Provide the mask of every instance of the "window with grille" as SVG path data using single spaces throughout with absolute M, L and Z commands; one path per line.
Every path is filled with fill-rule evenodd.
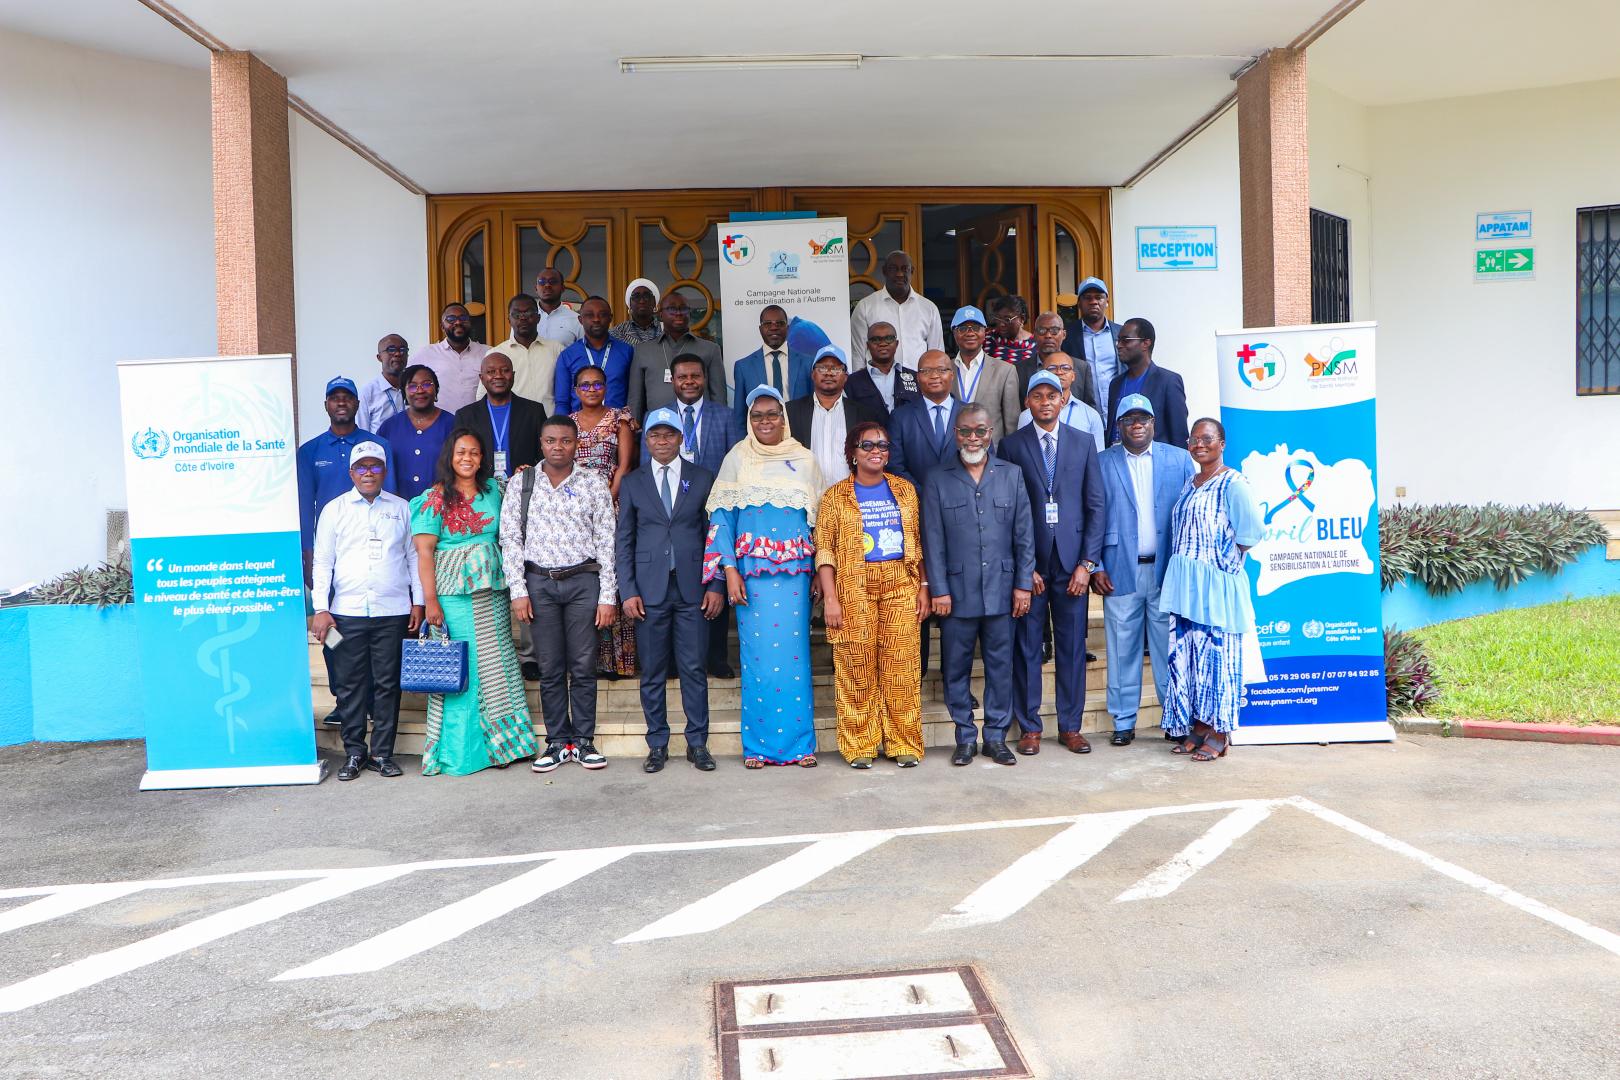
M 1620 205 L 1578 209 L 1577 213 L 1576 392 L 1580 395 L 1620 394 Z
M 1349 265 L 1348 220 L 1313 208 L 1310 212 L 1311 260 L 1311 294 L 1312 322 L 1317 323 L 1337 323 L 1350 321 L 1350 269 Z

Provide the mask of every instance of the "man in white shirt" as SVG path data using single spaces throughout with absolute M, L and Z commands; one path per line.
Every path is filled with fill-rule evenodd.
M 403 411 L 406 405 L 400 380 L 409 354 L 408 344 L 401 335 L 390 333 L 379 340 L 377 355 L 381 373 L 361 387 L 359 397 L 359 410 L 356 420 L 359 428 L 376 433 L 385 421 Z
M 899 338 L 898 355 L 901 366 L 915 371 L 924 352 L 944 349 L 941 315 L 937 306 L 912 288 L 913 262 L 907 253 L 898 250 L 887 254 L 882 267 L 886 287 L 860 299 L 851 312 L 851 370 L 861 370 L 868 362 L 867 339 L 869 327 L 880 320 L 895 327 Z
M 1015 428 L 1020 409 L 1018 378 L 1015 366 L 1005 361 L 990 357 L 983 351 L 987 326 L 983 312 L 975 306 L 965 306 L 958 309 L 952 320 L 953 335 L 959 350 L 955 364 L 956 376 L 953 392 L 963 403 L 976 403 L 984 405 L 991 419 L 994 440 L 998 443 Z
M 882 418 L 844 393 L 848 375 L 843 353 L 836 345 L 826 345 L 817 352 L 812 368 L 812 394 L 787 402 L 786 411 L 791 436 L 811 450 L 820 468 L 823 492 L 850 474 L 845 452 L 845 442 L 848 431 L 865 421 L 882 423 Z
M 480 385 L 479 378 L 483 358 L 490 346 L 471 340 L 471 317 L 467 308 L 458 301 L 446 305 L 441 314 L 441 327 L 445 335 L 443 340 L 419 349 L 411 359 L 412 364 L 424 364 L 433 370 L 439 381 L 438 408 L 451 413 L 473 402 Z
M 380 444 L 366 440 L 351 451 L 349 473 L 355 487 L 324 506 L 315 525 L 311 629 L 320 641 L 334 630 L 342 638 L 333 645 L 332 687 L 347 757 L 337 779 L 350 781 L 366 768 L 394 778 L 403 772 L 392 759 L 398 718 L 402 640 L 420 626 L 424 614 L 422 585 L 411 535 L 409 503 L 383 490 L 386 456 Z M 367 713 L 373 719 L 369 753 L 366 740 Z
M 511 362 L 513 370 L 512 393 L 527 400 L 541 402 L 548 416 L 555 412 L 555 370 L 562 348 L 556 341 L 546 338 L 540 329 L 541 317 L 536 298 L 522 292 L 509 301 L 507 314 L 512 335 L 491 350 L 502 352 Z M 480 382 L 474 400 L 482 398 L 486 393 Z M 441 392 L 440 407 L 446 409 Z
M 561 272 L 554 267 L 545 267 L 536 276 L 536 295 L 539 309 L 538 332 L 540 337 L 556 342 L 559 351 L 583 337 L 583 329 L 575 310 L 563 302 L 564 280 Z

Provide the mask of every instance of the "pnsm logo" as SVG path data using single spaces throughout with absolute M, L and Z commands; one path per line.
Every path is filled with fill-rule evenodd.
M 133 435 L 131 442 L 131 448 L 136 457 L 145 460 L 160 459 L 166 455 L 170 447 L 169 437 L 164 433 L 150 427 Z
M 1323 623 L 1315 619 L 1306 621 L 1303 625 L 1302 632 L 1305 638 L 1314 640 L 1323 636 L 1325 628 Z
M 745 265 L 751 261 L 754 255 L 754 243 L 750 237 L 742 233 L 729 233 L 722 238 L 721 245 L 724 257 L 729 264 L 736 266 Z
M 1242 345 L 1236 355 L 1240 377 L 1246 386 L 1257 391 L 1268 391 L 1280 384 L 1287 374 L 1287 358 L 1276 346 L 1263 342 Z
M 771 252 L 769 263 L 769 273 L 775 281 L 791 280 L 799 278 L 800 258 L 798 254 L 780 250 Z
M 847 253 L 846 237 L 840 236 L 834 236 L 830 232 L 826 232 L 808 242 L 812 257 L 822 257 L 843 255 Z
M 1338 349 L 1333 351 L 1330 359 L 1322 360 L 1310 353 L 1305 354 L 1304 359 L 1309 368 L 1308 378 L 1315 379 L 1352 377 L 1358 373 L 1358 366 L 1356 360 L 1357 353 L 1355 349 Z

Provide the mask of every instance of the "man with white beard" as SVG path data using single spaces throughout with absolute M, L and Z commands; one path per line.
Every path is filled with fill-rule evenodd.
M 1034 567 L 1034 525 L 1027 491 L 1019 467 L 989 456 L 993 428 L 988 411 L 978 403 L 963 404 L 954 418 L 957 458 L 929 471 L 923 483 L 923 550 L 933 615 L 940 620 L 943 681 L 947 706 L 957 729 L 952 765 L 969 765 L 978 750 L 979 732 L 975 726 L 970 689 L 974 647 L 979 645 L 986 673 L 982 749 L 997 764 L 1015 765 L 1018 761 L 1006 744 L 1012 713 L 1013 619 L 1025 616 L 1030 607 Z

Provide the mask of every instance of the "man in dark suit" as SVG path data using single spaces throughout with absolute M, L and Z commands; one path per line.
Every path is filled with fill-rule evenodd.
M 1097 277 L 1088 277 L 1080 284 L 1077 301 L 1080 318 L 1066 324 L 1063 350 L 1075 358 L 1077 369 L 1082 362 L 1087 364 L 1093 377 L 1094 397 L 1088 401 L 1084 396 L 1084 387 L 1079 388 L 1081 398 L 1104 415 L 1110 384 L 1124 365 L 1118 354 L 1117 340 L 1122 327 L 1107 317 L 1109 299 L 1106 284 Z
M 785 409 L 790 432 L 796 440 L 811 450 L 820 468 L 823 491 L 849 475 L 849 466 L 843 452 L 846 434 L 862 422 L 883 422 L 883 416 L 848 398 L 845 389 L 848 379 L 847 361 L 839 347 L 828 344 L 817 352 L 812 369 L 813 393 L 787 402 Z
M 1102 555 L 1105 499 L 1094 439 L 1060 421 L 1059 409 L 1065 395 L 1060 380 L 1044 371 L 1033 376 L 1027 401 L 1033 421 L 1009 435 L 998 445 L 998 455 L 1021 469 L 1033 511 L 1035 546 L 1034 594 L 1029 617 L 1020 621 L 1015 638 L 1015 676 L 1014 713 L 1023 733 L 1017 749 L 1027 756 L 1039 753 L 1041 734 L 1042 626 L 1049 603 L 1052 611 L 1059 736 L 1063 746 L 1075 753 L 1090 753 L 1090 746 L 1080 731 L 1085 701 L 1084 651 L 1089 580 Z
M 761 385 L 772 385 L 789 400 L 810 394 L 812 390 L 811 370 L 814 358 L 801 351 L 790 349 L 787 343 L 790 321 L 784 309 L 776 304 L 761 309 L 759 328 L 762 346 L 736 362 L 732 377 L 733 389 L 733 409 L 740 427 L 746 428 L 746 398 L 751 391 Z
M 707 675 L 705 669 L 705 620 L 714 620 L 724 606 L 723 583 L 717 580 L 706 590 L 701 582 L 708 527 L 706 502 L 715 477 L 711 471 L 681 459 L 682 419 L 672 408 L 648 413 L 645 428 L 650 457 L 624 480 L 620 490 L 615 549 L 620 598 L 625 614 L 635 621 L 637 652 L 641 665 L 640 697 L 647 722 L 648 755 L 642 768 L 650 774 L 661 770 L 667 760 L 670 731 L 667 718 L 666 685 L 673 652 L 685 719 L 686 759 L 701 771 L 713 771 L 716 764 L 705 746 L 708 735 Z
M 510 393 L 515 373 L 511 360 L 501 352 L 492 350 L 482 358 L 479 377 L 486 396 L 463 407 L 454 414 L 455 425 L 470 428 L 482 437 L 492 456 L 495 473 L 511 476 L 522 466 L 536 466 L 540 460 L 540 429 L 546 418 L 546 411 L 542 403 Z
M 848 397 L 878 413 L 880 421 L 886 425 L 894 409 L 904 402 L 920 398 L 915 372 L 902 366 L 897 359 L 899 338 L 896 329 L 889 323 L 879 321 L 868 327 L 866 342 L 868 365 L 850 375 L 844 390 Z
M 948 356 L 943 351 L 933 350 L 922 354 L 917 371 L 919 398 L 899 404 L 891 414 L 888 428 L 891 445 L 890 470 L 921 488 L 928 473 L 941 464 L 956 459 L 956 446 L 953 436 L 957 415 L 963 403 L 952 394 L 955 370 Z
M 1144 318 L 1132 318 L 1123 323 L 1117 340 L 1122 369 L 1110 386 L 1108 406 L 1104 416 L 1110 418 L 1107 443 L 1111 446 L 1120 440 L 1116 416 L 1120 401 L 1127 396 L 1138 394 L 1148 399 L 1154 410 L 1155 441 L 1185 448 L 1189 439 L 1188 411 L 1183 380 L 1178 373 L 1158 366 L 1151 361 L 1157 335 L 1152 324 Z
M 954 434 L 958 452 L 951 461 L 932 470 L 923 486 L 923 549 L 933 614 L 941 619 L 942 669 L 947 706 L 956 725 L 956 748 L 951 764 L 968 765 L 978 749 L 970 684 L 975 643 L 980 647 L 985 675 L 984 754 L 1001 765 L 1017 764 L 1006 743 L 1012 720 L 1013 682 L 1006 675 L 1014 660 L 1014 621 L 1024 621 L 1030 605 L 1034 563 L 1033 524 L 1027 491 L 1017 467 L 989 457 L 992 430 L 988 412 L 981 404 L 963 405 Z

